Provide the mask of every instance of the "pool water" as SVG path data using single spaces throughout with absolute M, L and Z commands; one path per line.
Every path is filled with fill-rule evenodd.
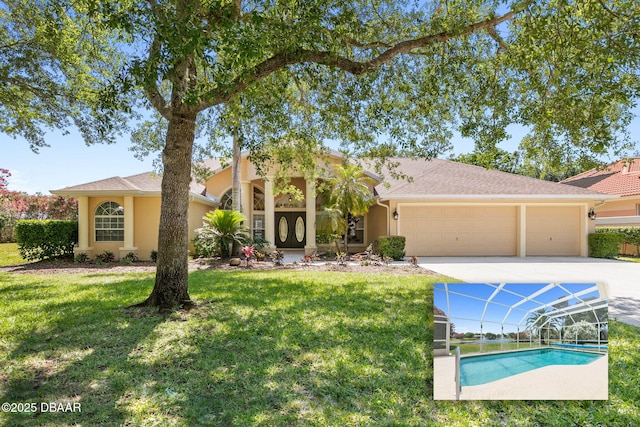
M 461 386 L 471 386 L 483 384 L 539 368 L 552 365 L 582 365 L 590 363 L 604 355 L 602 354 L 554 349 L 548 349 L 528 350 L 486 355 L 465 357 L 460 359 L 460 378 Z

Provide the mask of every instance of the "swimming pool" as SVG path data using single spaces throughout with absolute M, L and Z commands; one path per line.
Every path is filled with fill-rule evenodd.
M 552 365 L 582 365 L 590 363 L 604 355 L 602 354 L 567 350 L 544 348 L 546 349 L 527 350 L 485 355 L 463 357 L 460 361 L 460 380 L 461 386 L 471 386 L 483 384 L 539 368 Z

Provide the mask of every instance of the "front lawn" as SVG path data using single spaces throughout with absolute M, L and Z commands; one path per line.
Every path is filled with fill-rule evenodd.
M 127 310 L 122 307 L 144 300 L 154 283 L 150 274 L 44 275 L 0 274 L 3 315 L 0 319 L 0 401 L 5 402 L 80 402 L 82 413 L 1 414 L 1 426 L 86 425 L 274 426 L 301 425 L 338 426 L 359 425 L 424 425 L 428 417 L 430 389 L 427 383 L 430 354 L 427 343 L 427 286 L 436 279 L 425 275 L 371 275 L 348 273 L 285 271 L 192 272 L 189 293 L 200 305 L 189 312 L 177 312 L 166 318 L 141 309 Z
M 635 426 L 640 418 L 640 329 L 613 321 L 609 326 L 609 401 L 549 401 L 527 402 L 493 401 L 433 402 L 432 397 L 433 282 L 444 279 L 425 275 L 376 275 L 287 271 L 199 271 L 191 273 L 191 297 L 199 303 L 193 310 L 163 317 L 148 310 L 122 308 L 145 299 L 153 285 L 152 273 L 49 275 L 0 274 L 2 313 L 0 317 L 0 402 L 80 404 L 81 413 L 0 413 L 0 425 L 11 426 L 153 426 L 560 426 Z
M 26 262 L 20 256 L 18 251 L 18 247 L 16 243 L 0 243 L 0 267 L 3 266 L 20 264 Z

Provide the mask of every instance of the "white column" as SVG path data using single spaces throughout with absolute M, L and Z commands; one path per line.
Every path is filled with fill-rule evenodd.
M 310 255 L 317 251 L 316 238 L 316 187 L 314 179 L 308 179 L 306 182 L 306 237 L 305 254 Z
M 88 197 L 82 196 L 78 198 L 78 245 L 74 249 L 74 254 L 85 253 L 90 256 L 91 256 L 90 252 L 94 249 L 89 246 L 89 232 L 90 222 Z
M 121 258 L 126 255 L 130 252 L 134 252 L 138 249 L 134 245 L 134 200 L 133 196 L 124 196 L 124 243 L 123 247 L 119 248 Z
M 273 186 L 271 182 L 269 177 L 267 177 L 264 182 L 265 208 L 265 239 L 269 242 L 270 246 L 270 250 L 275 250 L 275 204 L 273 190 Z
M 251 220 L 251 214 L 253 209 L 251 185 L 250 181 L 241 181 L 241 204 L 242 212 L 247 218 L 250 223 Z
M 526 205 L 523 204 L 518 207 L 518 225 L 517 229 L 518 233 L 517 242 L 517 257 L 526 257 L 526 233 L 527 235 L 526 226 Z

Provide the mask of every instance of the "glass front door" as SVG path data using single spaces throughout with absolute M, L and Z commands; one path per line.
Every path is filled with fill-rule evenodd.
M 303 248 L 306 243 L 306 212 L 275 212 L 275 232 L 276 246 L 279 248 Z

